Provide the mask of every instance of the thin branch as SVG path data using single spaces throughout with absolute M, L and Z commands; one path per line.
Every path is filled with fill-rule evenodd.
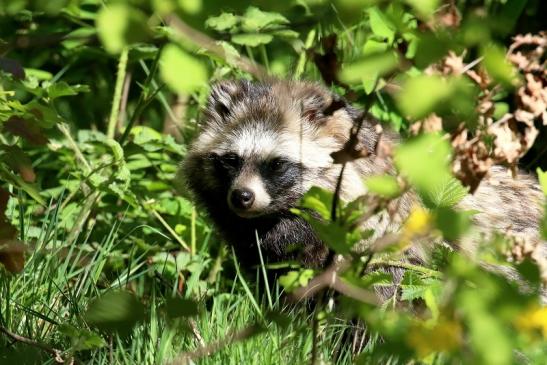
M 50 354 L 54 357 L 55 362 L 60 363 L 66 363 L 62 356 L 63 351 L 53 348 L 45 344 L 31 339 L 11 332 L 2 326 L 0 326 L 0 331 L 8 337 L 17 342 L 19 342 L 39 349 Z M 72 363 L 73 361 L 68 362 Z
M 123 129 L 123 125 L 127 115 L 127 105 L 130 87 L 132 78 L 132 72 L 127 72 L 126 74 L 122 91 L 122 95 L 120 105 L 120 109 L 118 118 L 117 123 L 117 130 L 120 131 Z
M 248 326 L 238 331 L 229 333 L 225 338 L 201 347 L 191 352 L 187 352 L 180 355 L 171 362 L 170 365 L 186 365 L 192 363 L 205 356 L 209 356 L 221 350 L 225 347 L 231 344 L 245 340 L 263 331 L 263 327 L 255 323 Z
M 191 27 L 177 16 L 175 15 L 170 15 L 165 18 L 167 24 L 177 30 L 180 36 L 186 40 L 207 51 L 221 58 L 230 64 L 254 76 L 260 80 L 264 80 L 270 77 L 266 69 L 260 65 L 243 56 L 227 54 L 224 49 L 217 41 L 203 33 Z
M 377 305 L 381 303 L 377 295 L 372 291 L 355 286 L 347 283 L 341 279 L 339 273 L 344 271 L 351 264 L 351 259 L 345 258 L 338 260 L 335 258 L 334 263 L 329 266 L 325 271 L 314 278 L 304 287 L 296 289 L 292 294 L 292 298 L 297 301 L 300 301 L 309 297 L 313 297 L 318 292 L 327 288 L 331 288 L 340 293 L 362 302 Z

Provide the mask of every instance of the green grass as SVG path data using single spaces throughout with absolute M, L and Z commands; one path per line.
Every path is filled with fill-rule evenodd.
M 159 273 L 156 266 L 150 264 L 146 254 L 133 255 L 131 250 L 119 251 L 123 237 L 118 237 L 118 224 L 114 224 L 109 234 L 98 245 L 86 242 L 91 230 L 81 235 L 68 246 L 64 245 L 64 231 L 57 226 L 58 209 L 51 209 L 43 221 L 35 246 L 29 254 L 24 271 L 16 275 L 0 274 L 0 325 L 12 333 L 40 343 L 49 348 L 60 350 L 64 359 L 73 355 L 77 363 L 96 364 L 156 364 L 169 363 L 184 353 L 225 340 L 231 335 L 256 324 L 259 330 L 255 335 L 225 344 L 198 359 L 200 364 L 298 364 L 311 362 L 313 342 L 313 312 L 303 305 L 287 304 L 277 284 L 264 293 L 259 293 L 252 273 L 229 275 L 225 273 L 206 287 L 205 295 L 197 299 L 200 314 L 192 318 L 171 318 L 165 315 L 164 305 L 167 298 L 178 294 L 177 281 Z M 101 333 L 86 322 L 86 310 L 93 299 L 120 288 L 133 292 L 145 306 L 145 318 L 131 330 L 127 337 Z M 327 323 L 320 322 L 316 357 L 331 362 L 336 355 L 337 363 L 351 363 L 350 343 L 344 336 L 350 325 L 344 320 L 334 321 Z M 35 345 L 9 340 L 7 336 L 0 335 L 0 363 L 35 364 L 55 364 L 54 357 Z M 189 274 L 182 293 L 195 293 L 199 280 Z M 86 349 L 94 337 L 92 333 L 100 334 L 105 346 Z M 128 265 L 114 270 L 112 262 L 121 253 Z M 269 313 L 285 316 L 285 326 L 268 319 Z M 21 222 L 24 233 L 30 216 Z M 263 275 L 263 271 L 256 271 L 256 279 Z

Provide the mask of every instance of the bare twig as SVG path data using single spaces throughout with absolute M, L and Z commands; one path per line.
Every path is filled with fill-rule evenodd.
M 120 131 L 123 129 L 123 125 L 127 115 L 127 105 L 130 86 L 131 85 L 132 73 L 128 71 L 125 77 L 120 105 L 120 108 L 117 123 L 117 130 Z
M 228 55 L 219 43 L 205 34 L 191 27 L 177 16 L 175 15 L 168 15 L 165 20 L 167 24 L 177 30 L 180 36 L 186 40 L 191 42 L 197 46 L 223 59 L 228 63 L 254 76 L 260 80 L 264 80 L 270 77 L 266 69 L 260 65 L 243 56 L 233 55 Z
M 39 349 L 50 354 L 54 357 L 55 362 L 60 363 L 65 363 L 65 359 L 62 358 L 63 351 L 53 348 L 45 344 L 31 339 L 11 332 L 2 326 L 0 326 L 0 331 L 5 335 L 13 340 Z M 72 359 L 68 363 L 73 363 Z
M 171 362 L 170 365 L 185 365 L 205 356 L 211 355 L 217 352 L 227 346 L 234 343 L 245 340 L 263 331 L 263 327 L 256 323 L 246 327 L 241 330 L 229 333 L 224 339 L 217 341 L 205 346 L 202 346 L 191 352 L 187 352 L 180 355 Z
M 340 293 L 362 302 L 377 305 L 381 302 L 375 293 L 369 290 L 365 289 L 346 283 L 340 278 L 339 273 L 345 270 L 350 265 L 351 259 L 343 258 L 340 260 L 335 259 L 333 264 L 330 265 L 325 271 L 314 278 L 304 287 L 298 288 L 293 292 L 292 297 L 294 300 L 299 301 L 313 296 L 318 292 L 326 288 L 331 288 Z
M 189 324 L 191 328 L 192 332 L 198 343 L 201 348 L 207 347 L 206 346 L 206 345 L 194 319 L 189 319 Z

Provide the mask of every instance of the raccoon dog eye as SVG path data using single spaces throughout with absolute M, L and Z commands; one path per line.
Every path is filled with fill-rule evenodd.
M 241 159 L 237 154 L 233 153 L 227 153 L 221 157 L 221 160 L 222 164 L 228 167 L 237 168 L 242 165 L 241 164 Z
M 272 160 L 271 160 L 268 165 L 269 170 L 273 172 L 278 172 L 282 171 L 285 167 L 286 165 L 284 160 L 280 158 L 276 158 Z

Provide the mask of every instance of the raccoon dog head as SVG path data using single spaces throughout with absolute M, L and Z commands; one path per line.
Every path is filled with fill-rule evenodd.
M 353 121 L 344 107 L 336 107 L 336 103 L 343 105 L 328 90 L 315 84 L 300 82 L 274 82 L 261 84 L 244 81 L 226 81 L 213 86 L 204 114 L 202 131 L 190 150 L 182 169 L 190 188 L 210 211 L 213 206 L 223 206 L 241 218 L 252 218 L 287 212 L 298 200 L 305 191 L 314 185 L 333 188 L 339 169 L 333 168 L 331 153 L 340 149 L 347 138 Z

